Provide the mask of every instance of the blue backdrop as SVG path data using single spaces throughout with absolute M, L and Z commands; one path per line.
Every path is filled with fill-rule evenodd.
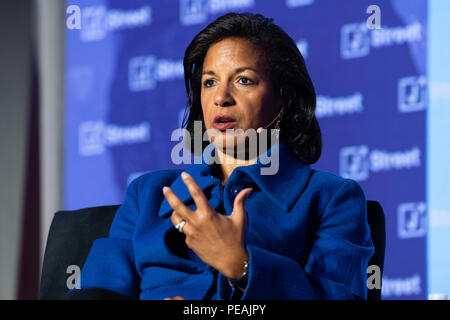
M 287 0 L 273 1 L 251 0 L 183 0 L 161 1 L 139 0 L 103 0 L 79 1 L 71 0 L 67 4 L 81 7 L 81 29 L 67 31 L 66 46 L 66 82 L 64 203 L 66 209 L 122 203 L 128 182 L 145 172 L 175 167 L 170 158 L 172 147 L 179 142 L 171 142 L 171 133 L 180 126 L 186 102 L 182 61 L 186 47 L 197 33 L 217 17 L 231 11 L 260 13 L 273 18 L 296 42 L 304 57 L 317 91 L 317 114 L 323 133 L 324 150 L 320 161 L 312 167 L 328 170 L 359 181 L 369 199 L 379 200 L 386 213 L 387 241 L 382 295 L 386 299 L 422 299 L 426 297 L 426 221 L 427 211 L 425 186 L 427 81 L 427 0 L 376 1 L 368 0 Z M 370 15 L 365 10 L 374 3 L 381 8 L 381 29 L 367 29 L 366 22 Z

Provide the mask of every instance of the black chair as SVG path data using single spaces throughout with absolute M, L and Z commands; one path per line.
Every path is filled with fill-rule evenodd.
M 385 221 L 385 217 L 384 212 L 380 204 L 376 201 L 367 201 L 367 213 L 368 223 L 370 227 L 371 231 L 371 237 L 375 250 L 374 254 L 369 261 L 369 265 L 375 265 L 379 267 L 381 272 L 380 277 L 380 285 L 384 266 L 385 246 L 386 240 Z M 368 289 L 367 294 L 367 300 L 381 300 L 381 285 L 379 289 Z
M 119 205 L 86 208 L 74 211 L 60 211 L 55 214 L 50 228 L 45 251 L 42 272 L 40 290 L 40 299 L 45 300 L 67 299 L 66 293 L 68 292 L 67 280 L 70 275 L 67 271 L 68 266 L 74 265 L 82 268 L 87 258 L 94 240 L 98 238 L 107 237 L 114 217 Z M 385 240 L 385 220 L 383 211 L 379 203 L 374 201 L 367 201 L 368 220 L 371 230 L 371 234 L 375 249 L 375 253 L 369 261 L 369 265 L 378 265 L 382 272 L 384 264 Z M 105 299 L 110 300 L 127 298 L 113 292 L 99 289 L 91 289 L 87 294 L 77 295 L 77 291 L 69 297 L 73 299 Z M 381 289 L 368 290 L 368 300 L 381 300 Z
M 107 237 L 114 217 L 119 205 L 94 207 L 71 211 L 60 211 L 55 214 L 50 227 L 44 257 L 41 277 L 40 294 L 40 299 L 46 300 L 66 299 L 65 295 L 68 291 L 67 281 L 70 274 L 67 273 L 67 268 L 72 265 L 77 266 L 81 269 L 87 258 L 93 243 L 98 238 Z

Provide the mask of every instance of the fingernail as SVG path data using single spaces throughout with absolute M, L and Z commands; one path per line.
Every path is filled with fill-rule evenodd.
M 185 172 L 182 172 L 181 176 L 183 179 L 187 179 L 189 175 Z
M 164 195 L 166 193 L 169 188 L 166 186 L 164 186 L 163 189 L 162 188 Z

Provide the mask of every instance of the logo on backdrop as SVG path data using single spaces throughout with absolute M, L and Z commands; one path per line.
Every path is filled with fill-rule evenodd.
M 129 90 L 134 92 L 154 89 L 159 81 L 160 82 L 178 79 L 183 79 L 184 75 L 184 71 L 183 62 L 180 60 L 172 61 L 165 59 L 158 59 L 152 55 L 144 56 L 133 57 L 129 62 Z
M 378 29 L 369 30 L 366 23 L 358 23 L 346 24 L 341 27 L 341 59 L 353 59 L 368 56 L 370 53 L 372 48 L 376 49 L 378 48 L 387 47 L 409 43 L 417 42 L 423 40 L 422 30 L 423 26 L 419 22 L 415 22 L 406 26 L 396 27 L 385 27 Z
M 214 15 L 214 14 L 223 13 L 230 11 L 235 11 L 241 9 L 246 9 L 254 7 L 256 1 L 252 0 L 180 0 L 180 13 L 180 23 L 183 25 L 193 25 L 207 22 L 209 14 Z
M 147 26 L 152 23 L 152 8 L 146 4 L 145 6 L 138 8 L 129 10 L 109 9 L 104 6 L 91 6 L 83 8 L 81 12 L 81 18 L 80 37 L 82 42 L 90 42 L 104 39 L 107 35 L 110 32 Z M 67 22 L 69 25 L 69 20 Z
M 402 239 L 422 237 L 426 234 L 427 227 L 426 226 L 426 204 L 423 202 L 409 202 L 399 204 L 397 210 L 398 224 L 398 237 Z
M 106 124 L 102 121 L 90 121 L 81 123 L 79 127 L 79 154 L 82 156 L 90 156 L 99 155 L 105 152 L 106 148 L 116 146 L 141 143 L 148 142 L 150 139 L 150 130 L 151 128 L 150 123 L 146 122 L 136 125 L 130 126 L 120 126 L 112 124 Z
M 320 95 L 317 96 L 316 118 L 319 118 L 350 114 L 359 113 L 363 112 L 363 96 L 361 92 L 357 92 L 352 95 L 343 97 L 331 97 Z
M 422 292 L 421 285 L 421 276 L 415 273 L 412 277 L 398 278 L 394 278 L 382 277 L 382 297 L 384 298 L 406 296 L 417 295 Z
M 401 78 L 398 83 L 398 109 L 401 113 L 405 113 L 419 111 L 426 109 L 427 97 L 427 82 L 425 76 L 413 76 L 409 77 Z
M 314 3 L 316 1 L 314 0 L 286 0 L 286 6 L 289 8 L 293 8 L 310 5 Z
M 418 147 L 414 147 L 408 150 L 390 152 L 383 150 L 369 150 L 369 147 L 365 145 L 359 146 L 350 146 L 342 148 L 340 151 L 339 165 L 340 175 L 346 178 L 361 181 L 368 179 L 370 172 L 390 171 L 416 168 L 421 166 L 421 151 Z

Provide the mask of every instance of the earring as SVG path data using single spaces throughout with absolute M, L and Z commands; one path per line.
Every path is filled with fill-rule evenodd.
M 280 129 L 280 124 L 282 120 L 284 113 L 284 109 L 285 108 L 281 107 L 281 110 L 278 118 L 274 128 L 276 129 Z
M 274 132 L 276 140 L 278 141 L 279 140 L 280 132 L 280 124 L 282 120 L 283 116 L 284 109 L 282 107 L 282 110 L 281 110 L 278 118 L 274 127 L 275 132 Z

